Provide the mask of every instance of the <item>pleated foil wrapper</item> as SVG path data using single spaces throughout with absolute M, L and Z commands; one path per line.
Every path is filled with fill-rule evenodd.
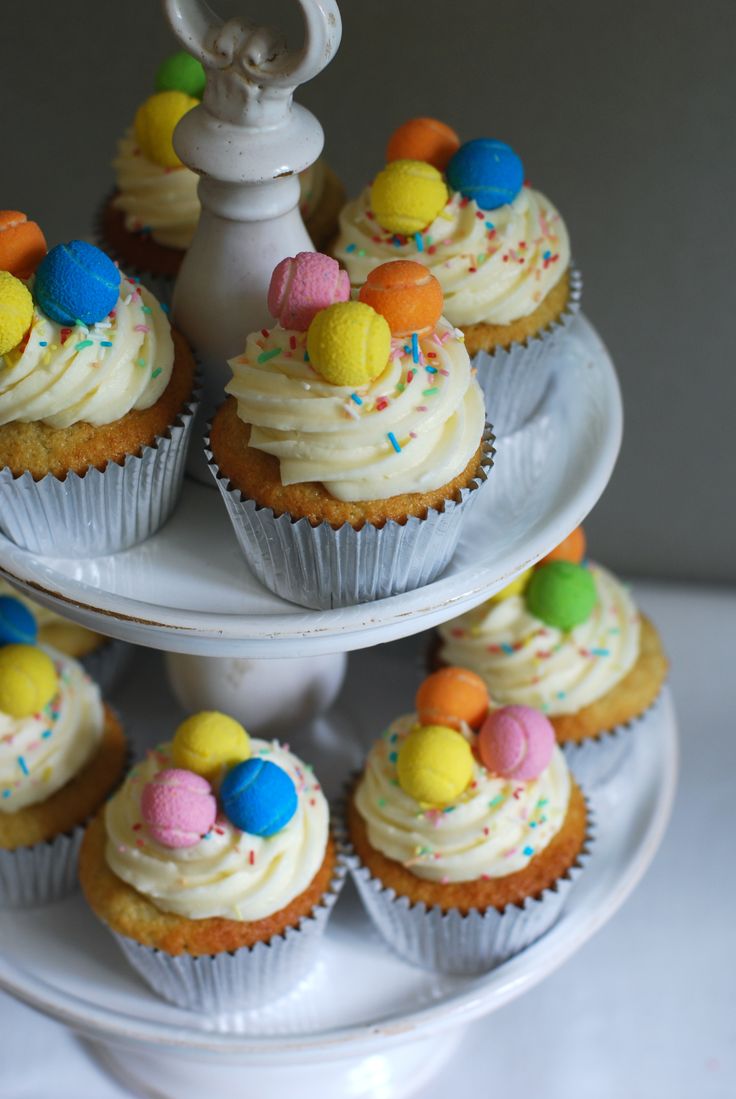
M 419 588 L 437 578 L 448 565 L 457 546 L 462 524 L 493 464 L 495 434 L 487 423 L 483 438 L 483 451 L 479 470 L 470 485 L 444 504 L 442 512 L 430 508 L 425 518 L 409 517 L 404 525 L 390 520 L 381 528 L 367 524 L 357 531 L 348 523 L 335 530 L 327 521 L 313 528 L 307 519 L 293 520 L 287 515 L 276 516 L 273 511 L 244 496 L 220 472 L 210 449 L 209 430 L 205 441 L 205 456 L 224 501 L 238 541 L 252 571 L 269 590 L 301 606 L 323 610 L 377 600 Z
M 90 677 L 99 687 L 104 696 L 112 690 L 126 672 L 131 662 L 135 647 L 122 641 L 110 639 L 105 641 L 95 649 L 79 659 L 85 670 Z
M 92 557 L 115 553 L 129 548 L 153 535 L 168 519 L 179 497 L 198 396 L 196 391 L 166 435 L 157 437 L 152 445 L 143 447 L 139 455 L 128 455 L 122 463 L 109 462 L 103 472 L 92 467 L 81 475 L 71 472 L 62 480 L 50 474 L 36 482 L 28 471 L 16 478 L 7 467 L 0 470 L 0 528 L 16 545 L 43 556 L 66 557 Z
M 544 935 L 559 919 L 571 892 L 589 860 L 595 839 L 595 827 L 587 798 L 588 825 L 585 842 L 575 863 L 556 883 L 537 897 L 527 898 L 522 905 L 508 905 L 502 911 L 492 908 L 461 913 L 457 910 L 444 911 L 438 907 L 428 908 L 423 902 L 416 904 L 387 887 L 364 866 L 346 836 L 343 849 L 349 863 L 351 875 L 369 917 L 389 947 L 404 960 L 419 967 L 451 975 L 473 976 L 488 972 L 522 951 Z
M 561 342 L 566 336 L 566 331 L 580 310 L 583 286 L 582 275 L 576 267 L 570 267 L 570 293 L 566 308 L 556 320 L 536 336 L 523 343 L 512 343 L 509 348 L 498 348 L 492 352 L 478 351 L 471 359 L 477 371 L 477 379 L 483 392 L 488 417 L 493 423 L 496 436 L 500 438 L 517 430 L 527 422 L 541 403 L 552 380 L 554 363 Z
M 72 893 L 77 888 L 77 865 L 79 850 L 84 832 L 84 825 L 79 825 L 70 831 L 35 845 L 8 850 L 0 849 L 0 909 L 17 909 L 45 905 L 62 899 Z
M 115 193 L 111 191 L 96 211 L 93 223 L 93 242 L 115 262 L 127 276 L 137 280 L 150 291 L 167 312 L 171 306 L 176 279 L 176 275 L 167 275 L 155 274 L 130 262 L 127 258 L 120 254 L 106 239 L 103 229 L 103 218 L 104 212 Z
M 338 851 L 336 866 L 328 891 L 307 917 L 303 917 L 297 926 L 252 947 L 207 956 L 174 955 L 146 946 L 112 931 L 113 935 L 129 963 L 158 996 L 180 1007 L 198 1012 L 219 1014 L 255 1007 L 277 999 L 293 990 L 317 962 L 321 940 L 344 883 L 348 869 L 345 855 Z
M 565 742 L 561 747 L 569 767 L 579 783 L 589 789 L 600 787 L 612 780 L 626 763 L 634 748 L 637 737 L 645 734 L 644 726 L 648 717 L 656 708 L 661 694 L 653 704 L 645 711 L 630 721 L 578 742 Z

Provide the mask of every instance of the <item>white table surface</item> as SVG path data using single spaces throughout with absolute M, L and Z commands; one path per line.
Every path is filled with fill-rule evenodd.
M 421 1099 L 444 1099 L 458 1083 L 475 1088 L 472 1094 L 559 1099 L 727 1099 L 736 1095 L 736 949 L 734 942 L 733 903 L 736 899 L 731 821 L 736 820 L 736 722 L 732 713 L 736 691 L 736 593 L 726 589 L 640 583 L 634 586 L 638 601 L 660 628 L 673 664 L 671 679 L 678 711 L 682 750 L 680 784 L 672 821 L 662 848 L 644 881 L 616 917 L 565 966 L 528 995 L 470 1027 L 456 1055 Z M 4 1099 L 122 1099 L 128 1095 L 90 1059 L 83 1044 L 62 1027 L 0 993 L 0 1096 Z M 420 638 L 396 643 L 401 652 L 419 651 Z M 369 652 L 351 655 L 353 675 L 359 662 L 378 658 Z M 392 651 L 388 645 L 379 651 L 382 664 Z M 125 693 L 117 692 L 121 710 L 126 710 Z

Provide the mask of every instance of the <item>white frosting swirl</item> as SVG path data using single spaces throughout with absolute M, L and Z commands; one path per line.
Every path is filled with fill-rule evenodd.
M 503 877 L 525 868 L 534 856 L 544 849 L 561 828 L 567 812 L 571 786 L 569 772 L 560 748 L 555 747 L 549 767 L 534 781 L 518 782 L 494 776 L 474 760 L 472 782 L 459 799 L 442 809 L 425 810 L 397 784 L 396 757 L 403 741 L 417 722 L 415 713 L 397 719 L 370 751 L 364 774 L 355 793 L 355 805 L 366 823 L 369 843 L 388 858 L 400 862 L 419 878 L 444 883 Z M 465 726 L 466 739 L 472 740 L 472 732 Z
M 35 306 L 27 343 L 0 357 L 0 425 L 12 422 L 42 422 L 61 430 L 81 421 L 97 426 L 108 424 L 120 419 L 133 409 L 147 409 L 157 401 L 168 385 L 173 367 L 174 349 L 169 322 L 157 300 L 143 287 L 122 275 L 119 299 L 115 308 L 106 319 L 90 327 L 80 324 L 70 328 L 56 324 Z
M 370 188 L 344 207 L 340 215 L 340 232 L 333 254 L 348 271 L 353 286 L 361 286 L 375 267 L 392 259 L 408 258 L 426 265 L 441 283 L 445 298 L 445 314 L 455 326 L 482 323 L 504 325 L 532 313 L 564 274 L 571 258 L 567 230 L 558 212 L 542 194 L 525 186 L 513 202 L 487 212 L 455 192 L 433 223 L 423 233 L 406 239 L 381 230 L 370 209 Z
M 76 661 L 46 646 L 40 646 L 53 658 L 59 677 L 59 691 L 53 700 L 38 713 L 21 720 L 0 712 L 0 812 L 11 813 L 46 800 L 79 772 L 92 756 L 101 741 L 104 725 L 104 711 L 99 690 Z
M 298 796 L 298 809 L 289 824 L 275 835 L 265 838 L 242 832 L 220 815 L 213 829 L 195 845 L 186 848 L 168 849 L 151 839 L 142 822 L 140 804 L 143 787 L 161 770 L 172 766 L 169 743 L 161 746 L 135 767 L 106 808 L 107 843 L 105 856 L 112 871 L 163 910 L 191 919 L 218 917 L 241 921 L 256 921 L 281 910 L 308 887 L 324 861 L 329 829 L 329 812 L 327 802 L 309 767 L 305 765 L 284 746 L 251 737 L 252 755 L 264 757 L 283 768 L 294 779 Z
M 230 361 L 234 377 L 225 390 L 237 399 L 239 419 L 252 425 L 249 445 L 279 458 L 282 484 L 321 482 L 335 498 L 345 501 L 379 500 L 405 493 L 427 492 L 441 487 L 463 471 L 480 444 L 486 416 L 481 391 L 473 375 L 462 335 L 442 319 L 433 334 L 420 338 L 418 359 L 415 363 L 409 340 L 392 340 L 392 353 L 384 372 L 369 384 L 359 387 L 336 386 L 322 379 L 305 359 L 306 335 L 277 327 L 269 332 L 249 335 L 244 355 Z
M 189 247 L 199 220 L 200 206 L 198 195 L 199 176 L 185 166 L 166 168 L 150 160 L 143 155 L 136 141 L 133 128 L 129 128 L 119 142 L 116 156 L 113 161 L 117 191 L 112 204 L 125 214 L 125 228 L 130 232 L 150 232 L 153 240 L 164 246 L 184 251 Z M 319 160 L 300 174 L 300 209 L 305 220 L 314 213 L 322 197 L 325 176 L 324 163 Z
M 639 655 L 640 635 L 639 614 L 626 588 L 601 566 L 590 564 L 598 599 L 588 620 L 567 633 L 546 625 L 528 612 L 523 595 L 512 596 L 498 603 L 487 603 L 438 627 L 442 639 L 441 658 L 445 663 L 470 668 L 482 676 L 495 705 L 517 704 L 537 707 L 551 717 L 578 712 L 600 698 L 619 683 L 634 665 Z

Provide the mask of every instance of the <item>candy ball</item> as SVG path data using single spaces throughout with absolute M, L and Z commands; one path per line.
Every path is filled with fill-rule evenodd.
M 427 162 L 440 171 L 444 171 L 449 161 L 460 145 L 460 140 L 456 132 L 448 125 L 438 120 L 426 116 L 408 120 L 396 129 L 389 140 L 386 153 L 386 163 L 404 159 Z
M 231 823 L 241 831 L 264 837 L 272 836 L 287 825 L 297 811 L 298 799 L 295 785 L 290 775 L 282 768 L 270 761 L 259 758 L 252 758 L 234 767 L 225 777 L 219 792 L 224 812 Z
M 448 197 L 447 188 L 441 173 L 430 164 L 420 161 L 403 159 L 391 162 L 376 176 L 371 189 L 371 207 L 379 224 L 388 232 L 406 235 L 412 235 L 422 231 L 435 220 L 445 205 Z
M 19 344 L 30 327 L 33 316 L 33 299 L 26 285 L 7 271 L 0 271 L 0 355 L 4 355 Z
M 422 264 L 409 260 L 395 260 L 381 265 L 370 272 L 366 281 L 359 293 L 359 300 L 370 306 L 385 318 L 394 336 L 406 336 L 412 333 L 425 333 L 434 328 L 442 313 L 444 298 L 440 283 Z
M 179 725 L 172 741 L 172 759 L 176 767 L 188 770 L 211 779 L 217 777 L 222 768 L 230 768 L 248 758 L 251 752 L 249 736 L 241 724 L 228 715 L 215 711 L 204 711 L 191 716 Z
M 496 140 L 481 138 L 463 144 L 450 161 L 447 168 L 447 179 L 452 189 L 459 192 L 465 197 L 476 202 L 483 209 L 490 210 L 512 202 L 520 192 L 524 181 L 524 170 L 520 158 L 508 145 Z
M 44 651 L 31 645 L 11 644 L 0 649 L 0 712 L 15 718 L 28 717 L 42 710 L 55 696 L 58 690 L 58 676 L 52 660 Z
M 24 213 L 18 211 L 2 210 L 0 214 L 0 270 L 7 271 L 21 279 L 28 279 L 37 267 L 47 250 L 46 240 L 39 226 L 34 221 L 29 221 Z
M 504 778 L 527 781 L 537 778 L 549 765 L 555 744 L 555 732 L 550 722 L 540 711 L 524 706 L 507 706 L 489 713 L 480 730 L 478 740 L 478 751 L 483 765 L 490 771 Z
M 136 140 L 144 157 L 162 167 L 169 168 L 181 167 L 182 163 L 173 147 L 173 133 L 179 121 L 190 110 L 198 105 L 198 100 L 181 91 L 171 90 L 158 92 L 150 97 L 139 107 L 134 120 L 134 125 Z
M 540 565 L 555 560 L 561 560 L 570 562 L 574 564 L 579 564 L 584 560 L 587 546 L 586 539 L 582 526 L 578 526 L 560 543 L 548 554 L 543 558 Z
M 281 261 L 273 271 L 268 292 L 268 309 L 284 328 L 306 332 L 316 313 L 335 303 L 348 301 L 350 297 L 350 281 L 347 272 L 341 270 L 336 260 L 319 253 L 302 252 Z
M 185 51 L 178 51 L 164 60 L 157 71 L 155 84 L 157 92 L 170 91 L 180 91 L 191 97 L 201 99 L 205 89 L 206 79 L 206 74 L 201 62 Z
M 473 772 L 473 755 L 468 743 L 460 733 L 444 725 L 429 725 L 416 727 L 402 744 L 398 754 L 397 774 L 401 789 L 418 802 L 432 806 L 443 806 L 459 797 L 471 781 Z
M 445 667 L 430 675 L 420 686 L 416 696 L 416 707 L 420 723 L 425 726 L 438 725 L 458 729 L 463 721 L 475 729 L 482 723 L 488 711 L 489 699 L 487 687 L 482 678 L 474 672 L 460 667 Z
M 19 599 L 9 596 L 0 596 L 0 645 L 14 644 L 33 645 L 37 642 L 38 631 L 36 620 L 32 612 Z
M 368 305 L 354 300 L 332 305 L 316 314 L 309 327 L 307 335 L 307 349 L 312 366 L 329 382 L 335 385 L 355 387 L 366 384 L 383 372 L 387 365 L 391 348 L 391 336 L 388 322 Z
M 488 601 L 490 605 L 496 605 L 513 596 L 523 594 L 534 569 L 529 568 L 518 576 L 502 589 L 494 594 Z
M 34 286 L 35 299 L 42 311 L 52 320 L 60 324 L 72 326 L 79 322 L 91 325 L 103 320 L 117 304 L 120 287 L 120 272 L 111 259 L 97 247 L 82 240 L 74 240 L 54 247 L 42 261 L 37 270 Z
M 214 825 L 217 813 L 217 805 L 209 784 L 204 778 L 187 770 L 171 768 L 158 773 L 144 786 L 141 797 L 141 813 L 151 839 L 168 848 L 182 848 L 194 846 Z
M 564 631 L 569 631 L 589 618 L 597 601 L 597 592 L 592 574 L 585 567 L 565 561 L 553 561 L 536 569 L 525 591 L 525 599 L 528 610 L 548 625 Z

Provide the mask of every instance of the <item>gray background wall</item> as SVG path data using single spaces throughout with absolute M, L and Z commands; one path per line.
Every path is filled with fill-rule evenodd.
M 587 526 L 595 554 L 623 572 L 726 581 L 736 581 L 736 515 L 733 486 L 736 471 L 732 438 L 736 399 L 736 367 L 732 332 L 736 306 L 736 156 L 734 149 L 736 6 L 732 0 L 640 0 L 604 4 L 598 0 L 362 0 L 343 0 L 344 43 L 330 68 L 298 96 L 324 123 L 330 161 L 354 194 L 382 162 L 384 143 L 393 126 L 416 114 L 437 115 L 456 127 L 463 138 L 494 135 L 510 142 L 523 156 L 529 177 L 556 202 L 569 224 L 576 259 L 586 275 L 585 308 L 613 352 L 625 396 L 626 430 L 622 453 L 610 486 Z M 93 208 L 111 184 L 109 162 L 117 138 L 152 87 L 156 65 L 174 47 L 157 1 L 47 0 L 17 10 L 12 27 L 4 17 L 0 37 L 2 136 L 0 143 L 0 208 L 21 208 L 41 222 L 51 243 L 86 233 Z M 250 14 L 295 30 L 300 24 L 287 0 L 213 0 L 221 15 Z

